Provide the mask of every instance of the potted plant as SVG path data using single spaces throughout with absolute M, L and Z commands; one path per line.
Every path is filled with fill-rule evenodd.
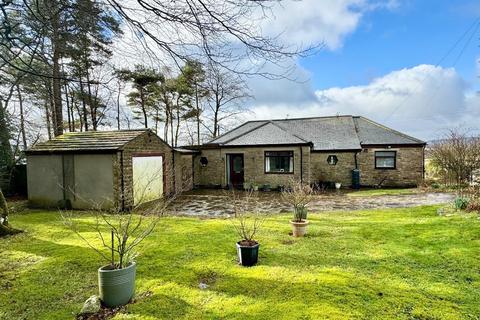
M 95 224 L 87 226 L 86 230 L 73 215 L 73 211 L 65 211 L 61 213 L 66 225 L 73 231 L 92 249 L 108 263 L 97 270 L 98 278 L 99 296 L 104 306 L 111 308 L 127 304 L 134 296 L 135 290 L 136 269 L 137 265 L 135 260 L 138 255 L 135 250 L 141 242 L 152 233 L 159 220 L 167 210 L 170 203 L 175 199 L 175 194 L 160 201 L 148 202 L 146 196 L 146 190 L 140 193 L 137 204 L 127 212 L 123 211 L 119 208 L 104 210 L 102 204 L 93 204 L 96 209 L 92 211 L 95 218 Z M 84 237 L 84 231 L 95 232 L 98 242 L 94 243 L 92 238 Z M 95 245 L 99 242 L 100 246 Z
M 69 227 L 97 253 L 108 263 L 97 270 L 98 276 L 99 296 L 103 304 L 107 307 L 115 307 L 127 304 L 134 297 L 135 291 L 136 265 L 135 259 L 138 255 L 134 250 L 153 230 L 160 216 L 151 217 L 148 221 L 144 215 L 135 215 L 131 212 L 126 213 L 120 212 L 108 213 L 104 211 L 95 211 L 96 222 L 93 228 L 102 244 L 103 248 L 98 248 L 88 239 L 84 237 L 78 225 L 73 217 L 63 213 L 64 220 Z M 110 229 L 110 234 L 105 234 L 105 229 Z M 107 254 L 103 249 L 107 249 Z
M 297 181 L 291 181 L 290 188 L 282 192 L 282 197 L 284 201 L 291 205 L 293 209 L 293 218 L 290 222 L 292 229 L 292 235 L 295 237 L 303 237 L 307 231 L 307 227 L 309 223 L 307 219 L 307 205 L 313 200 L 314 192 L 312 188 L 308 185 Z
M 236 244 L 238 259 L 240 265 L 248 267 L 256 265 L 258 261 L 259 246 L 261 246 L 255 238 L 260 228 L 263 221 L 263 217 L 257 208 L 257 198 L 250 192 L 243 196 L 237 196 L 233 191 L 229 199 L 229 203 L 233 206 L 234 218 L 234 227 L 240 239 Z
M 267 192 L 271 191 L 271 185 L 269 184 L 264 184 L 262 188 L 263 191 Z
M 258 191 L 259 189 L 259 185 L 255 182 L 254 181 L 251 185 L 253 191 Z
M 336 182 L 335 185 L 336 190 L 339 190 L 340 189 L 342 184 L 338 182 Z
M 246 191 L 250 190 L 251 186 L 251 184 L 247 182 L 243 183 L 243 189 Z

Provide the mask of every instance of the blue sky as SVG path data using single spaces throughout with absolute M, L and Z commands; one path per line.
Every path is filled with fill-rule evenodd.
M 296 69 L 294 77 L 302 80 L 297 82 L 286 80 L 273 81 L 262 79 L 249 80 L 249 85 L 255 98 L 251 105 L 253 113 L 246 118 L 285 118 L 342 114 L 361 115 L 427 141 L 441 137 L 448 129 L 462 127 L 476 133 L 480 133 L 480 64 L 480 1 L 467 0 L 463 1 L 355 0 L 286 0 L 274 12 L 274 19 L 265 23 L 265 30 L 273 34 L 281 32 L 283 41 L 303 44 L 324 42 L 325 47 L 315 55 L 296 60 Z
M 343 46 L 336 50 L 324 50 L 314 56 L 302 59 L 299 64 L 311 72 L 312 85 L 316 88 L 323 88 L 366 84 L 374 78 L 399 69 L 411 67 L 422 64 L 437 64 L 442 57 L 448 52 L 467 30 L 471 30 L 439 66 L 446 67 L 455 67 L 458 73 L 467 81 L 473 85 L 479 75 L 476 66 L 476 59 L 480 56 L 479 47 L 480 43 L 478 30 L 467 46 L 468 38 L 473 34 L 472 24 L 480 17 L 480 1 L 411 1 L 407 2 L 399 2 L 396 7 L 390 10 L 376 10 L 367 13 L 360 22 L 356 30 L 344 40 Z M 467 47 L 455 64 L 465 44 Z

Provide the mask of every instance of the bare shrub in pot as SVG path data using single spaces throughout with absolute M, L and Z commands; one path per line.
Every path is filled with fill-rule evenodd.
M 288 188 L 285 189 L 282 193 L 282 199 L 288 204 L 292 206 L 293 210 L 293 218 L 290 222 L 292 228 L 292 232 L 293 236 L 297 237 L 301 237 L 305 235 L 307 231 L 308 222 L 307 217 L 307 207 L 309 203 L 313 200 L 314 194 L 314 190 L 310 185 L 302 183 L 299 181 L 291 180 Z
M 107 207 L 102 203 L 93 203 L 91 212 L 95 218 L 95 222 L 92 227 L 96 235 L 96 240 L 100 242 L 100 247 L 92 240 L 87 238 L 82 234 L 81 225 L 78 220 L 83 213 L 77 216 L 74 211 L 61 211 L 65 224 L 108 264 L 98 268 L 99 293 L 100 298 L 106 307 L 114 307 L 126 304 L 133 298 L 135 290 L 136 264 L 135 260 L 138 255 L 135 248 L 153 232 L 161 217 L 165 215 L 170 204 L 175 199 L 179 192 L 157 200 L 148 202 L 146 190 L 140 190 L 136 203 L 128 212 L 114 206 L 110 210 L 100 209 Z M 157 175 L 149 173 L 149 179 L 154 179 Z M 144 188 L 149 188 L 152 184 L 147 181 Z
M 237 193 L 232 190 L 227 198 L 234 214 L 233 221 L 234 228 L 240 239 L 236 244 L 239 263 L 243 266 L 254 266 L 258 261 L 258 253 L 260 245 L 256 239 L 256 237 L 264 221 L 264 214 L 259 209 L 259 203 L 258 196 L 252 191 L 241 193 Z

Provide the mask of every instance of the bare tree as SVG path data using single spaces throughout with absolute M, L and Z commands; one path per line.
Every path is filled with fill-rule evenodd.
M 76 194 L 77 198 L 91 204 L 93 209 L 92 212 L 95 217 L 95 223 L 93 227 L 98 239 L 101 243 L 100 247 L 96 246 L 92 240 L 85 237 L 81 228 L 73 211 L 62 211 L 61 214 L 66 225 L 113 268 L 120 269 L 127 267 L 137 256 L 135 250 L 140 243 L 153 232 L 161 217 L 167 214 L 172 203 L 183 190 L 180 186 L 171 194 L 162 199 L 152 200 L 149 196 L 149 192 L 158 178 L 162 178 L 164 173 L 169 176 L 164 179 L 174 179 L 173 171 L 166 172 L 148 171 L 142 179 L 141 185 L 133 185 L 134 190 L 138 190 L 138 195 L 135 196 L 134 206 L 127 212 L 121 210 L 120 206 L 114 206 L 109 210 L 103 209 L 105 203 L 92 202 L 87 199 L 82 199 L 81 195 Z M 70 192 L 75 193 L 71 189 Z
M 480 137 L 470 136 L 468 130 L 455 129 L 451 129 L 443 137 L 432 144 L 429 151 L 432 165 L 440 169 L 439 171 L 443 176 L 445 183 L 448 183 L 451 179 L 458 186 L 472 182 L 473 172 L 480 169 Z
M 209 93 L 207 103 L 209 110 L 211 126 L 207 128 L 212 137 L 218 137 L 220 126 L 222 122 L 239 114 L 245 111 L 247 109 L 241 103 L 250 96 L 248 93 L 248 88 L 244 80 L 238 75 L 226 72 L 222 72 L 219 68 L 212 66 L 208 69 L 205 85 L 206 89 Z
M 227 201 L 226 206 L 231 207 L 234 214 L 233 223 L 235 230 L 240 239 L 241 244 L 252 246 L 256 244 L 255 236 L 257 235 L 265 219 L 265 215 L 260 211 L 260 202 L 257 194 L 252 191 L 238 193 L 234 190 L 231 190 L 226 198 Z
M 292 221 L 300 222 L 306 219 L 307 214 L 306 210 L 307 206 L 314 198 L 314 191 L 310 185 L 306 184 L 294 179 L 289 180 L 289 184 L 282 193 L 282 199 L 293 207 L 294 213 L 294 220 Z

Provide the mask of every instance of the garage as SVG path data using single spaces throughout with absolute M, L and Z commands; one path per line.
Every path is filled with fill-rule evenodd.
M 33 207 L 55 207 L 79 209 L 101 209 L 118 208 L 128 210 L 139 204 L 170 196 L 192 188 L 192 151 L 172 148 L 148 128 L 143 130 L 95 131 L 66 133 L 49 141 L 38 143 L 27 151 L 27 179 L 29 204 Z M 176 175 L 182 175 L 182 183 L 177 185 Z

